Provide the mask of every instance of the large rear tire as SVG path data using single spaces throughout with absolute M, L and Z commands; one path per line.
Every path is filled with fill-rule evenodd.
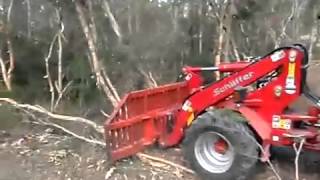
M 236 180 L 245 179 L 250 171 L 252 171 L 258 159 L 258 147 L 255 141 L 253 133 L 247 125 L 245 119 L 239 114 L 235 112 L 227 110 L 215 110 L 213 111 L 209 111 L 199 116 L 186 131 L 183 146 L 184 157 L 189 163 L 191 167 L 202 179 L 209 180 Z

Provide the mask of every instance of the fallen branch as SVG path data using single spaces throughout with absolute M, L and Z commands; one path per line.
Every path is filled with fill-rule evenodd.
M 6 103 L 15 107 L 19 109 L 30 110 L 47 116 L 54 119 L 58 119 L 60 120 L 78 122 L 83 123 L 88 125 L 92 127 L 98 132 L 102 134 L 103 132 L 103 127 L 88 119 L 87 119 L 80 117 L 70 116 L 58 114 L 53 113 L 47 110 L 41 106 L 37 105 L 23 104 L 21 104 L 12 99 L 8 98 L 0 98 L 0 103 Z
M 104 142 L 94 139 L 90 139 L 83 136 L 79 135 L 64 127 L 55 123 L 47 121 L 37 117 L 34 113 L 30 112 L 30 109 L 27 109 L 22 106 L 11 104 L 12 105 L 18 109 L 22 111 L 27 115 L 31 117 L 33 119 L 37 121 L 32 123 L 41 125 L 50 126 L 60 130 L 76 138 L 86 142 L 92 144 L 98 145 L 104 147 L 106 146 Z M 0 103 L 2 100 L 7 98 L 0 98 Z M 31 106 L 30 104 L 29 106 Z
M 269 158 L 266 160 L 266 161 L 269 166 L 278 180 L 282 180 L 281 176 L 279 174 L 276 170 L 274 166 L 271 162 Z M 260 143 L 256 140 L 256 138 L 249 134 L 247 134 L 256 144 L 260 150 L 262 154 L 265 154 L 266 153 L 264 149 Z
M 28 111 L 25 109 L 21 108 L 21 106 L 15 106 L 18 108 L 23 110 L 23 111 L 34 119 L 35 119 L 40 123 L 38 124 L 50 126 L 63 131 L 64 132 L 76 138 L 86 142 L 92 144 L 98 145 L 104 147 L 106 146 L 105 142 L 98 140 L 94 139 L 90 139 L 83 136 L 81 136 L 73 132 L 62 126 L 51 122 L 45 121 L 41 119 L 36 117 L 34 114 L 29 111 Z M 140 158 L 147 159 L 152 161 L 156 161 L 176 168 L 189 173 L 191 174 L 195 174 L 193 171 L 183 166 L 167 160 L 142 153 L 138 153 L 137 156 Z M 109 179 L 115 169 L 113 166 L 107 173 L 105 177 L 107 177 L 104 179 Z M 4 98 L 0 98 L 0 103 L 1 101 Z
M 92 139 L 87 138 L 83 136 L 81 136 L 69 130 L 64 127 L 54 123 L 50 122 L 41 122 L 45 125 L 54 127 L 61 130 L 66 133 L 76 138 L 86 142 L 89 143 L 102 146 L 103 147 L 105 147 L 106 146 L 104 142 L 98 140 Z
M 299 144 L 298 148 L 297 145 L 296 141 L 293 145 L 294 150 L 296 154 L 295 161 L 295 179 L 298 180 L 299 180 L 299 159 L 302 149 L 303 146 L 305 141 L 305 138 L 302 138 L 299 143 Z
M 76 138 L 91 144 L 100 145 L 98 146 L 106 147 L 105 142 L 98 140 L 94 139 L 90 139 L 83 136 L 81 136 L 62 126 L 52 122 L 47 121 L 37 117 L 36 116 L 32 111 L 39 113 L 44 114 L 52 118 L 57 119 L 70 121 L 81 122 L 85 123 L 94 127 L 95 130 L 99 133 L 103 133 L 103 131 L 102 127 L 91 121 L 90 120 L 79 117 L 68 116 L 56 114 L 54 114 L 44 108 L 40 106 L 36 106 L 27 104 L 20 104 L 18 103 L 14 100 L 7 98 L 0 98 L 0 102 L 9 104 L 22 111 L 37 121 L 37 124 L 49 126 L 53 127 L 62 131 Z M 182 170 L 191 174 L 195 173 L 191 170 L 183 166 L 167 160 L 142 153 L 138 153 L 137 156 L 140 158 L 149 159 L 147 160 L 155 161 L 169 165 L 178 169 Z M 110 177 L 107 174 L 106 175 L 106 177 Z
M 32 123 L 40 125 L 50 126 L 63 131 L 64 132 L 76 138 L 91 144 L 99 145 L 100 146 L 105 147 L 105 143 L 101 141 L 93 139 L 90 139 L 83 136 L 81 136 L 67 129 L 66 128 L 54 123 L 46 121 L 40 118 L 36 117 L 37 116 L 33 113 L 25 109 L 19 107 L 15 107 L 18 109 L 22 111 L 27 115 L 31 117 L 31 118 L 36 121 L 32 122 Z
M 111 177 L 114 172 L 116 168 L 115 167 L 111 167 L 107 172 L 105 176 L 105 180 L 107 180 Z
M 194 171 L 183 166 L 167 160 L 157 157 L 156 157 L 142 153 L 138 153 L 137 156 L 140 158 L 148 159 L 148 160 L 160 162 L 171 166 L 174 167 L 178 168 L 178 169 L 182 170 L 191 174 L 195 174 Z

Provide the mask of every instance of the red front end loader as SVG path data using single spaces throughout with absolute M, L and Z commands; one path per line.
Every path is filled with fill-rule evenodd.
M 320 151 L 319 127 L 320 99 L 311 93 L 306 83 L 308 60 L 307 50 L 301 45 L 296 44 L 291 46 L 278 48 L 262 58 L 257 58 L 249 62 L 240 62 L 225 64 L 221 64 L 216 67 L 183 67 L 184 81 L 145 90 L 128 93 L 119 104 L 105 124 L 105 136 L 109 155 L 113 161 L 130 156 L 155 143 L 162 147 L 172 147 L 181 143 L 185 158 L 196 173 L 204 179 L 244 179 L 248 173 L 253 168 L 258 160 L 265 161 L 270 157 L 269 150 L 271 146 L 291 146 L 298 141 L 304 140 L 304 149 Z M 290 107 L 301 95 L 305 95 L 314 105 L 309 107 L 309 111 L 302 114 L 294 113 Z M 218 81 L 207 84 L 203 83 L 202 71 L 218 71 L 228 75 Z

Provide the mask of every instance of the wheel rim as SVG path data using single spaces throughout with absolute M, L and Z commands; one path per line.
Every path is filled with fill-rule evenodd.
M 234 158 L 234 150 L 231 144 L 227 139 L 226 137 L 219 133 L 215 132 L 208 132 L 201 134 L 196 141 L 194 149 L 195 153 L 195 156 L 199 164 L 206 170 L 212 173 L 223 173 L 227 171 L 231 166 L 233 162 Z

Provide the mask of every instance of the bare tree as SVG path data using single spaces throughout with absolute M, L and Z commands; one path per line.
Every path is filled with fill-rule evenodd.
M 93 37 L 97 37 L 96 32 L 93 32 L 91 28 L 89 28 L 89 24 L 86 17 L 85 9 L 79 0 L 74 1 L 78 15 L 79 20 L 88 45 L 90 57 L 90 64 L 92 64 L 97 84 L 98 87 L 103 91 L 106 96 L 111 102 L 113 106 L 116 106 L 118 102 L 120 99 L 118 94 L 115 88 L 112 84 L 111 81 L 107 75 L 106 71 L 103 65 L 98 56 L 96 45 Z
M 6 50 L 5 54 L 0 54 L 0 63 L 2 75 L 7 90 L 11 91 L 12 89 L 12 74 L 15 68 L 15 59 L 13 47 L 10 35 L 11 29 L 11 16 L 14 0 L 11 0 L 8 8 L 7 13 L 6 23 L 4 24 L 2 29 L 4 33 L 6 36 Z
M 216 41 L 214 39 L 214 46 L 212 47 L 216 47 L 214 53 L 214 65 L 220 64 L 222 60 L 223 48 L 224 43 L 226 43 L 225 40 L 225 36 L 227 31 L 226 26 L 226 18 L 228 15 L 229 9 L 231 4 L 229 0 L 225 0 L 221 6 L 220 8 L 221 10 L 220 14 L 217 14 L 215 15 L 219 24 L 218 33 L 219 35 L 218 42 L 219 43 L 215 44 Z M 216 72 L 216 78 L 219 79 L 220 79 L 220 73 L 218 72 Z M 228 28 L 230 28 L 230 24 Z M 216 9 L 215 7 L 212 8 Z M 217 4 L 214 5 L 217 6 Z
M 122 35 L 120 27 L 118 23 L 115 18 L 115 17 L 111 11 L 110 5 L 109 4 L 107 0 L 102 0 L 102 6 L 105 12 L 106 16 L 108 16 L 111 24 L 111 26 L 113 30 L 119 39 L 120 42 L 122 38 Z
M 298 8 L 298 0 L 293 0 L 292 3 L 291 11 L 289 15 L 286 19 L 283 20 L 282 25 L 281 31 L 279 36 L 278 37 L 275 42 L 275 48 L 278 48 L 279 47 L 281 42 L 287 35 L 286 30 L 287 32 L 287 28 L 291 21 L 292 22 L 293 20 L 295 15 Z
M 63 47 L 64 33 L 63 35 L 64 31 L 65 28 L 61 18 L 60 12 L 56 9 L 56 15 L 58 22 L 58 24 L 60 27 L 56 34 L 54 36 L 50 44 L 49 48 L 48 53 L 45 59 L 45 63 L 46 75 L 43 77 L 48 80 L 47 81 L 49 86 L 50 96 L 51 94 L 50 111 L 53 111 L 52 112 L 56 110 L 63 96 L 67 89 L 71 86 L 72 82 L 73 81 L 69 81 L 64 87 L 63 84 L 63 67 L 62 61 Z M 56 43 L 58 43 L 57 52 L 58 62 L 57 73 L 58 71 L 57 78 L 53 78 L 50 71 L 50 60 L 52 57 L 53 50 Z M 58 97 L 55 97 L 57 93 Z M 56 80 L 54 82 L 54 79 L 58 79 Z
M 31 4 L 30 0 L 26 0 L 27 10 L 27 35 L 30 40 L 32 32 L 31 21 Z

